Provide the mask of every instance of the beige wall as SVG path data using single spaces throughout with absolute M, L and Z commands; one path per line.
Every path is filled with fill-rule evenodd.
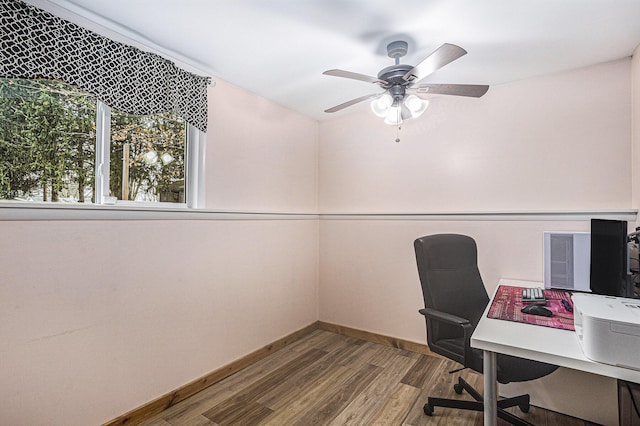
M 395 213 L 565 211 L 631 208 L 631 152 L 630 59 L 519 82 L 492 88 L 484 99 L 453 100 L 450 106 L 441 98 L 433 125 L 430 109 L 410 126 L 408 121 L 402 142 L 394 144 L 387 127 L 366 111 L 322 123 L 320 127 L 320 207 L 322 212 Z M 479 236 L 481 262 L 487 287 L 491 292 L 500 277 L 542 280 L 542 230 L 589 230 L 589 221 L 486 221 L 463 222 L 455 220 L 443 222 L 389 219 L 376 221 L 374 216 L 362 220 L 325 220 L 321 225 L 321 288 L 320 311 L 323 321 L 349 321 L 349 326 L 362 321 L 354 311 L 336 309 L 344 295 L 333 288 L 344 288 L 331 277 L 357 285 L 358 276 L 349 277 L 336 271 L 336 262 L 351 263 L 349 270 L 358 275 L 388 262 L 387 255 L 405 247 L 404 261 L 415 237 L 439 230 L 461 230 Z M 352 262 L 354 252 L 344 253 L 361 239 L 377 241 L 376 247 L 394 247 L 374 257 L 365 243 L 357 247 L 364 252 L 358 257 L 363 264 Z M 396 336 L 410 337 L 403 325 L 386 331 Z M 413 229 L 415 234 L 402 234 L 399 229 Z M 404 316 L 404 312 L 392 312 L 389 317 Z M 409 268 L 414 275 L 413 260 L 409 258 Z M 421 340 L 423 331 L 411 338 Z M 432 129 L 418 132 L 417 127 Z
M 317 155 L 318 123 L 221 80 L 217 80 L 216 85 L 210 92 L 209 120 L 211 124 L 207 136 L 206 193 L 206 206 L 210 209 L 233 211 L 311 213 L 317 213 Z
M 0 425 L 90 425 L 103 423 L 247 354 L 317 320 L 318 221 L 312 220 L 80 221 L 0 221 L 0 337 Z M 207 208 L 221 210 L 316 212 L 317 123 L 222 81 L 210 90 L 210 129 L 207 142 Z
M 630 146 L 630 59 L 493 87 L 480 99 L 436 96 L 421 119 L 406 122 L 400 134 L 401 142 L 395 144 L 396 128 L 384 124 L 365 107 L 359 112 L 323 122 L 320 127 L 320 212 L 406 212 L 516 210 L 630 208 L 631 175 Z
M 395 132 L 367 111 L 326 121 L 320 125 L 320 207 L 322 212 L 396 213 L 506 211 L 554 211 L 631 208 L 631 123 L 630 90 L 631 60 L 625 60 L 494 87 L 481 99 L 435 98 L 424 117 L 404 125 L 400 143 L 394 143 Z M 481 220 L 404 220 L 371 216 L 360 219 L 322 221 L 320 236 L 320 320 L 420 342 L 425 340 L 424 320 L 417 312 L 422 302 L 412 243 L 418 236 L 447 232 L 468 234 L 476 239 L 479 247 L 479 266 L 489 293 L 493 291 L 500 277 L 542 281 L 542 233 L 546 230 L 589 230 L 589 220 Z M 560 373 L 531 387 L 535 403 L 605 424 L 616 423 L 616 395 L 610 379 L 592 389 L 593 376 Z M 587 393 L 583 398 L 567 385 L 575 385 Z

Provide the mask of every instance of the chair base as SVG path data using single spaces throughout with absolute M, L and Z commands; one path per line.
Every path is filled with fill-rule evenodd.
M 457 394 L 461 394 L 465 391 L 474 398 L 474 401 L 452 399 L 429 397 L 427 403 L 423 408 L 425 414 L 430 416 L 433 415 L 435 407 L 455 408 L 467 410 L 480 411 L 484 411 L 483 397 L 463 379 L 459 376 L 458 383 L 454 385 L 454 389 Z M 505 410 L 507 408 L 518 406 L 522 412 L 527 413 L 530 408 L 530 398 L 528 394 L 499 400 L 497 404 L 497 416 L 511 424 L 517 426 L 533 426 L 532 424 L 520 418 Z

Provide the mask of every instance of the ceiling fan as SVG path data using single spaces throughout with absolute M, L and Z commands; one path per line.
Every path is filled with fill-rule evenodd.
M 432 73 L 466 54 L 466 50 L 456 45 L 446 43 L 442 45 L 416 66 L 400 64 L 400 58 L 406 55 L 408 48 L 408 43 L 404 41 L 394 41 L 387 45 L 387 55 L 395 60 L 395 64 L 382 69 L 376 77 L 366 75 L 338 69 L 327 70 L 322 74 L 346 78 L 377 84 L 382 88 L 384 92 L 359 97 L 325 110 L 326 113 L 332 113 L 369 99 L 373 99 L 371 106 L 374 113 L 379 116 L 385 118 L 385 124 L 401 125 L 403 119 L 418 117 L 428 107 L 428 101 L 421 98 L 420 95 L 429 94 L 436 94 L 475 97 L 482 97 L 489 89 L 489 85 L 447 84 L 420 84 L 420 81 Z

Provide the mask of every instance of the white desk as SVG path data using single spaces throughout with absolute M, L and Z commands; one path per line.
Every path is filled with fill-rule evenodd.
M 471 338 L 471 346 L 483 350 L 484 390 L 484 425 L 496 425 L 497 419 L 497 408 L 496 353 L 500 353 L 538 361 L 610 377 L 640 384 L 640 371 L 632 370 L 592 361 L 584 356 L 575 332 L 528 324 L 489 318 L 487 316 L 491 303 L 487 307 Z M 541 287 L 543 283 L 502 279 L 499 284 L 526 287 Z

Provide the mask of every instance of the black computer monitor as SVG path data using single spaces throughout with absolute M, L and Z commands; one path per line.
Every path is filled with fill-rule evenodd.
M 593 293 L 612 296 L 628 297 L 627 274 L 628 276 L 627 221 L 591 219 L 591 243 L 590 280 L 590 288 Z

